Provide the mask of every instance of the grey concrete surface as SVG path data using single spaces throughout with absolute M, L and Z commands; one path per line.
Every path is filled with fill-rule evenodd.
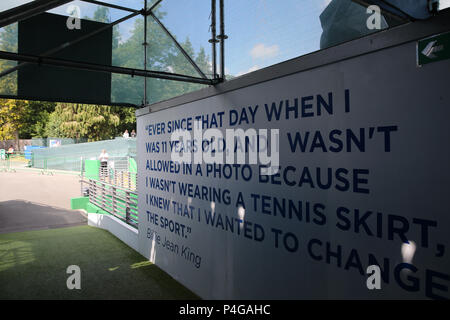
M 0 234 L 3 233 L 19 232 L 33 230 L 47 229 L 82 225 L 86 225 L 87 219 L 79 211 L 63 209 L 22 200 L 12 200 L 0 202 Z
M 11 200 L 24 200 L 42 204 L 61 208 L 70 209 L 70 198 L 80 196 L 80 191 L 79 176 L 65 174 L 43 175 L 36 171 L 32 171 L 26 172 L 18 171 L 14 173 L 0 172 L 0 202 Z
M 36 172 L 20 172 L 10 173 L 0 172 L 0 233 L 16 232 L 30 230 L 53 228 L 86 224 L 86 218 L 80 211 L 70 210 L 70 198 L 80 196 L 79 176 L 59 174 L 51 175 L 42 175 Z

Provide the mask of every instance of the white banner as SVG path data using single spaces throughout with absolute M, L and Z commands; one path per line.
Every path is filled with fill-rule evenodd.
M 449 298 L 450 270 L 449 250 L 450 206 L 450 174 L 449 77 L 450 63 L 445 61 L 420 68 L 416 67 L 415 44 L 411 43 L 327 66 L 277 79 L 138 117 L 139 235 L 141 253 L 203 298 L 238 299 L 364 298 Z M 249 140 L 242 140 L 231 149 L 227 133 L 239 133 L 236 129 L 266 137 L 271 153 Z M 247 151 L 246 163 L 230 162 L 230 151 Z M 260 163 L 279 168 L 267 176 L 260 172 Z M 174 160 L 182 158 L 187 161 L 181 164 Z M 250 164 L 250 153 L 257 161 Z M 276 150 L 280 158 L 276 165 Z

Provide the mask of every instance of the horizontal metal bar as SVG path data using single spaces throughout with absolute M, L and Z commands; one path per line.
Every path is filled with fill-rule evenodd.
M 81 182 L 93 185 L 93 186 L 97 186 L 100 184 L 104 186 L 107 186 L 111 188 L 115 188 L 119 190 L 124 192 L 128 192 L 133 195 L 138 196 L 137 192 L 131 191 L 127 189 L 123 188 L 119 187 L 121 186 L 116 186 L 112 184 L 106 182 L 95 180 L 90 179 L 88 180 L 80 180 L 80 182 Z
M 113 206 L 112 201 L 107 201 L 109 202 L 103 201 L 106 200 L 102 197 L 95 197 L 95 196 L 92 198 L 95 202 L 100 203 L 101 203 L 102 207 L 102 208 L 106 209 L 107 212 L 108 210 L 109 209 L 113 209 L 117 207 Z M 138 217 L 137 215 L 137 211 L 136 213 L 131 211 L 132 210 L 138 211 L 137 210 L 137 209 L 130 208 L 130 213 L 130 214 L 135 216 Z M 119 208 L 118 210 L 114 210 L 117 212 L 125 212 L 127 207 L 123 208 Z
M 195 83 L 207 85 L 212 85 L 217 82 L 213 79 L 205 79 L 178 74 L 174 74 L 165 72 L 129 68 L 103 65 L 90 63 L 67 60 L 57 58 L 29 55 L 0 51 L 0 59 L 33 63 L 41 65 L 50 65 L 63 67 L 93 71 L 128 75 L 163 79 L 184 82 Z
M 130 190 L 113 184 L 100 180 L 96 180 L 92 182 L 88 181 L 89 182 L 84 181 L 87 183 L 92 183 L 96 185 L 101 184 L 103 188 L 104 187 L 108 186 L 109 188 L 108 190 L 112 188 L 118 189 L 118 190 L 123 192 L 132 194 L 136 196 L 138 196 L 139 195 L 135 192 Z
M 95 0 L 81 0 L 81 1 L 94 4 L 96 5 L 108 7 L 115 9 L 137 13 L 140 13 L 141 11 L 142 10 L 138 10 L 127 7 L 125 7 L 118 5 L 113 4 Z
M 52 9 L 65 4 L 74 1 L 72 0 L 36 0 L 22 5 L 21 5 L 0 13 L 0 28 L 13 23 L 29 18 L 33 16 Z
M 138 205 L 138 203 L 137 202 L 126 201 L 128 200 L 119 196 L 110 194 L 110 195 L 115 197 L 115 198 L 120 200 L 126 203 L 128 202 L 130 204 L 128 205 L 136 206 L 136 210 Z M 101 196 L 98 192 L 94 191 L 93 190 L 93 195 L 97 196 Z M 109 192 L 105 190 L 105 193 Z
M 112 194 L 107 190 L 104 190 L 104 192 L 110 193 L 111 196 L 113 196 L 118 199 L 124 202 L 127 202 L 131 204 L 132 205 L 137 206 L 138 204 L 138 202 L 133 199 L 133 202 L 131 199 L 127 199 L 121 196 Z M 98 192 L 96 191 L 94 191 L 94 194 L 98 195 Z
M 40 97 L 23 96 L 11 95 L 6 95 L 0 94 L 0 98 L 5 99 L 27 100 L 34 101 L 41 101 L 65 103 L 78 103 L 98 105 L 103 105 L 123 107 L 128 107 L 138 109 L 142 107 L 142 105 L 140 105 L 124 102 L 111 102 L 95 100 L 83 99 L 70 99 L 72 98 L 56 99 L 42 96 Z
M 128 204 L 125 206 L 117 206 L 117 200 L 115 200 L 114 203 L 116 204 L 115 207 L 121 210 L 126 210 L 126 208 L 129 208 L 131 210 L 136 211 L 132 213 L 134 214 L 137 213 L 138 210 L 137 205 L 133 204 Z M 114 202 L 108 198 L 108 202 L 103 201 L 103 196 L 96 193 L 94 192 L 96 191 L 92 191 L 92 195 L 91 193 L 90 196 L 98 200 L 102 199 L 102 201 L 106 203 L 104 204 L 107 204 L 112 207 L 112 205 L 108 204 Z
M 131 201 L 116 195 L 109 194 L 107 190 L 106 190 L 103 192 L 107 193 L 113 197 L 115 197 L 115 198 L 120 200 L 126 203 L 128 203 L 133 206 L 136 206 L 136 209 L 138 204 L 136 201 Z M 100 196 L 100 195 L 97 191 L 93 191 L 93 195 Z

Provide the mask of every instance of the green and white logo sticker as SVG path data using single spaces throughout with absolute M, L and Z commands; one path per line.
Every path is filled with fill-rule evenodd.
M 446 33 L 424 39 L 418 41 L 417 46 L 417 57 L 418 65 L 420 66 L 431 63 L 444 60 L 446 59 L 450 59 L 450 33 Z

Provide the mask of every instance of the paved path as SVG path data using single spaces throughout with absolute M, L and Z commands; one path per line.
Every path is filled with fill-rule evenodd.
M 12 173 L 0 172 L 0 233 L 16 232 L 21 231 L 62 227 L 86 224 L 86 218 L 78 211 L 70 210 L 70 198 L 80 196 L 80 187 L 77 176 L 73 175 L 56 174 L 52 176 L 46 175 L 42 175 L 36 172 L 18 172 Z
M 86 218 L 79 211 L 63 209 L 23 200 L 12 200 L 0 202 L 0 234 L 5 233 L 54 228 L 82 225 L 86 225 Z

